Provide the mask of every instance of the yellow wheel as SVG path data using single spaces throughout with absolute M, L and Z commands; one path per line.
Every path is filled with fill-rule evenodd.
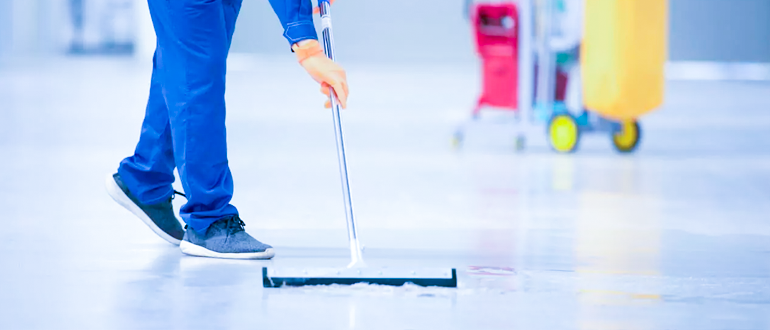
M 626 153 L 634 151 L 638 145 L 641 137 L 641 129 L 637 121 L 631 119 L 631 121 L 622 122 L 620 131 L 613 133 L 612 137 L 613 143 L 617 151 Z
M 552 148 L 554 150 L 561 153 L 569 153 L 575 151 L 578 145 L 580 134 L 579 128 L 574 118 L 567 114 L 561 114 L 552 117 L 548 125 L 549 141 Z

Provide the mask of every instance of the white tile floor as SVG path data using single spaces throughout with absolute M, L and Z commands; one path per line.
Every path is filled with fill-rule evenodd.
M 227 98 L 230 161 L 237 185 L 234 200 L 253 235 L 277 247 L 278 256 L 268 263 L 186 258 L 109 199 L 102 186 L 104 175 L 114 170 L 119 160 L 131 153 L 139 133 L 149 77 L 148 65 L 127 59 L 71 58 L 14 62 L 0 68 L 0 219 L 0 329 L 202 329 L 223 328 L 280 329 L 726 329 L 770 329 L 770 83 L 669 82 L 665 107 L 643 119 L 644 141 L 636 155 L 617 155 L 604 135 L 586 135 L 577 154 L 559 155 L 550 152 L 542 134 L 529 135 L 526 151 L 514 152 L 510 127 L 487 120 L 471 125 L 465 147 L 457 152 L 450 147 L 450 137 L 475 100 L 477 80 L 474 64 L 395 66 L 350 65 L 351 107 L 344 115 L 354 202 L 369 263 L 375 266 L 445 266 L 459 268 L 460 289 L 361 286 L 282 289 L 261 288 L 261 266 L 343 266 L 348 260 L 331 118 L 316 87 L 290 59 L 242 59 L 231 66 Z M 497 277 L 472 272 L 478 265 L 503 270 Z

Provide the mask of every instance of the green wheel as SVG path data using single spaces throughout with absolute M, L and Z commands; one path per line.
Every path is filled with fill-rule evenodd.
M 514 146 L 516 151 L 522 151 L 525 149 L 526 145 L 526 137 L 522 135 L 520 135 L 515 138 L 515 146 Z

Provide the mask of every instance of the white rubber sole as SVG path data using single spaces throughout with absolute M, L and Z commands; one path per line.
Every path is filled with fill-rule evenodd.
M 117 184 L 112 174 L 108 174 L 106 182 L 106 188 L 109 195 L 119 204 L 131 212 L 146 224 L 152 231 L 165 240 L 174 245 L 180 245 L 181 241 L 171 236 L 166 233 L 154 223 L 144 211 L 131 201 L 131 200 L 122 190 Z
M 228 259 L 271 259 L 275 254 L 272 248 L 267 249 L 263 252 L 245 253 L 219 253 L 191 243 L 187 241 L 182 241 L 180 245 L 180 250 L 185 254 L 193 256 L 204 257 Z

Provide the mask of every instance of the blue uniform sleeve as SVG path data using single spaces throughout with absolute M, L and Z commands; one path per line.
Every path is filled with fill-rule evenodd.
M 277 15 L 284 29 L 283 36 L 292 44 L 296 43 L 302 40 L 311 39 L 318 39 L 313 20 L 312 12 L 313 6 L 311 0 L 269 0 L 270 4 Z

